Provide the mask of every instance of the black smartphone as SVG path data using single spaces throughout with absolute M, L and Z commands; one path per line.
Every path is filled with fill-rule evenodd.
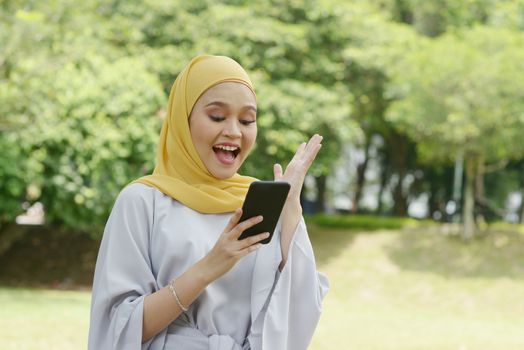
M 241 222 L 255 216 L 262 215 L 263 221 L 246 230 L 239 236 L 239 240 L 246 238 L 250 236 L 265 232 L 269 232 L 271 236 L 259 242 L 265 244 L 269 243 L 272 237 L 290 189 L 290 183 L 283 181 L 256 181 L 251 183 L 242 208 L 242 215 L 239 222 Z

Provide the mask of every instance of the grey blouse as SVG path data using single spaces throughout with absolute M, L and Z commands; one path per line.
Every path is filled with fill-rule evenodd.
M 97 261 L 93 287 L 89 336 L 89 349 L 114 349 L 247 350 L 307 349 L 320 315 L 322 300 L 328 289 L 328 279 L 316 270 L 313 252 L 303 219 L 297 227 L 284 269 L 280 274 L 277 267 L 281 261 L 280 232 L 279 225 L 270 243 L 244 257 L 227 273 L 207 286 L 195 301 L 167 328 L 145 343 L 141 344 L 144 297 L 167 285 L 173 279 L 180 275 L 209 252 L 226 226 L 231 214 L 202 214 L 187 207 L 156 189 L 142 184 L 132 184 L 124 189 L 118 197 L 106 225 Z

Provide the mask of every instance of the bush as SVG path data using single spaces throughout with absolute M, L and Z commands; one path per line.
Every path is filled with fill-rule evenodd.
M 366 215 L 334 215 L 318 214 L 308 217 L 308 220 L 322 227 L 336 228 L 351 229 L 372 230 L 389 229 L 394 230 L 409 227 L 413 227 L 418 225 L 423 222 L 412 218 L 398 217 L 390 217 Z
M 0 144 L 8 150 L 0 163 L 0 178 L 7 186 L 2 188 L 1 196 L 10 199 L 0 206 L 5 213 L 1 219 L 5 222 L 20 213 L 20 203 L 38 201 L 44 204 L 47 224 L 57 225 L 68 229 L 84 231 L 99 235 L 116 197 L 121 189 L 133 179 L 151 172 L 154 166 L 157 139 L 161 124 L 159 112 L 165 105 L 166 98 L 159 79 L 149 72 L 139 60 L 127 58 L 118 59 L 111 62 L 99 56 L 87 54 L 82 58 L 53 69 L 40 71 L 33 69 L 17 71 L 24 79 L 10 81 L 11 87 L 17 91 L 24 91 L 28 98 L 4 111 L 13 118 L 26 121 L 23 127 L 12 128 L 0 137 Z M 32 187 L 35 194 L 30 199 L 25 190 Z M 0 93 L 0 100 L 10 97 Z

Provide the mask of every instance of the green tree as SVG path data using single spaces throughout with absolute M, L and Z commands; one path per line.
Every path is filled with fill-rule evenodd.
M 315 133 L 324 133 L 324 151 L 319 155 L 314 173 L 316 177 L 325 177 L 334 165 L 342 144 L 349 141 L 349 136 L 357 134 L 357 127 L 349 117 L 350 92 L 343 82 L 341 55 L 333 55 L 334 50 L 344 46 L 345 36 L 337 35 L 337 14 L 320 9 L 315 1 L 297 3 L 293 1 L 278 3 L 278 8 L 273 1 L 244 2 L 240 1 L 225 1 L 221 3 L 209 3 L 191 12 L 186 6 L 170 5 L 179 11 L 168 11 L 153 3 L 148 4 L 150 11 L 138 13 L 131 11 L 131 16 L 137 16 L 138 23 L 144 22 L 142 41 L 147 46 L 146 53 L 161 77 L 165 77 L 164 86 L 168 85 L 182 67 L 181 63 L 198 53 L 225 54 L 237 60 L 251 73 L 258 93 L 260 117 L 257 157 L 250 157 L 243 168 L 249 173 L 262 178 L 272 178 L 272 163 L 289 161 L 299 143 Z M 176 57 L 176 64 L 169 65 L 159 63 L 172 61 L 172 57 Z
M 464 238 L 473 236 L 475 180 L 481 176 L 485 162 L 522 157 L 524 149 L 519 144 L 520 135 L 524 131 L 523 104 L 524 78 L 523 73 L 524 52 L 521 48 L 524 39 L 522 35 L 509 31 L 480 27 L 453 35 L 445 35 L 433 42 L 428 42 L 425 49 L 410 55 L 397 67 L 392 93 L 398 100 L 394 102 L 387 117 L 399 127 L 404 129 L 419 142 L 419 152 L 426 161 L 439 161 L 450 162 L 459 153 L 464 153 L 466 177 L 464 213 Z
M 338 42 L 329 41 L 319 52 L 313 47 L 330 36 L 336 27 L 331 20 L 335 16 L 317 9 L 314 0 L 303 5 L 290 0 L 277 9 L 273 1 L 260 1 L 253 4 L 243 1 L 146 2 L 90 1 L 78 4 L 68 0 L 56 0 L 48 3 L 7 1 L 2 3 L 6 31 L 2 31 L 2 44 L 0 70 L 2 84 L 0 91 L 3 130 L 0 143 L 9 148 L 0 162 L 0 176 L 2 180 L 3 220 L 10 221 L 20 212 L 21 202 L 41 201 L 45 206 L 47 224 L 98 234 L 117 193 L 128 181 L 152 170 L 161 116 L 173 80 L 190 58 L 199 53 L 224 54 L 234 57 L 251 72 L 260 96 L 260 135 L 256 158 L 252 157 L 246 165 L 255 176 L 270 177 L 271 165 L 262 160 L 286 163 L 300 142 L 318 131 L 325 135 L 324 150 L 312 172 L 317 176 L 325 176 L 336 161 L 339 147 L 356 133 L 356 127 L 349 118 L 349 92 L 338 73 L 339 62 L 330 59 L 329 53 Z

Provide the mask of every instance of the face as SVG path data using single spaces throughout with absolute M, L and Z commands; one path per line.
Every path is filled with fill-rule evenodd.
M 256 114 L 256 98 L 250 89 L 242 83 L 230 82 L 225 82 L 216 85 L 204 92 L 196 102 L 190 115 L 189 124 L 193 143 L 200 158 L 210 173 L 218 179 L 226 179 L 232 177 L 238 170 L 252 149 L 257 135 Z

